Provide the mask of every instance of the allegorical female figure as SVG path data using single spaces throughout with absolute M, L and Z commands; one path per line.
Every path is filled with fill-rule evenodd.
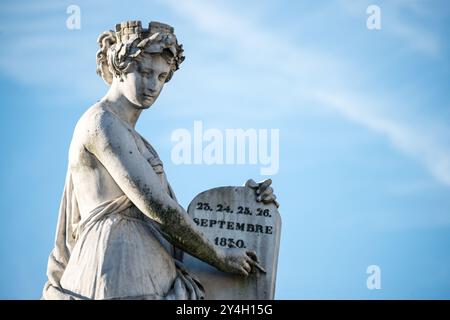
M 203 299 L 204 291 L 198 280 L 187 272 L 181 261 L 182 252 L 186 251 L 223 271 L 247 276 L 255 266 L 257 259 L 255 252 L 237 248 L 224 249 L 215 246 L 198 229 L 188 214 L 178 203 L 165 175 L 162 163 L 153 147 L 134 128 L 142 111 L 149 108 L 158 97 L 165 83 L 169 81 L 184 59 L 182 47 L 178 43 L 171 26 L 151 21 L 148 28 L 142 28 L 140 21 L 128 21 L 116 26 L 116 30 L 103 33 L 99 38 L 100 49 L 97 54 L 97 72 L 111 86 L 106 95 L 86 111 L 77 123 L 69 151 L 68 171 L 60 209 L 54 249 L 50 255 L 47 269 L 48 280 L 43 291 L 43 299 Z M 271 188 L 265 183 L 256 186 L 259 200 L 266 202 L 276 201 Z

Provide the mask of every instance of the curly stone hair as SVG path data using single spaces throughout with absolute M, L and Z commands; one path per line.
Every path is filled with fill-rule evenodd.
M 171 79 L 173 74 L 184 60 L 182 45 L 177 42 L 173 27 L 159 22 L 150 22 L 148 29 L 143 29 L 140 21 L 127 21 L 116 25 L 116 31 L 111 31 L 103 32 L 99 37 L 97 41 L 100 47 L 96 55 L 97 67 L 97 73 L 110 86 L 115 76 L 122 80 L 122 75 L 126 73 L 131 63 L 135 60 L 141 58 L 144 52 L 152 54 L 160 54 L 167 62 L 172 67 L 166 79 L 166 83 Z

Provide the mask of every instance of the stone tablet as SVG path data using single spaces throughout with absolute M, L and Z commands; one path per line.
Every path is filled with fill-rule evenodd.
M 196 258 L 185 253 L 184 258 L 185 266 L 201 280 L 206 292 L 206 299 L 273 299 L 274 297 L 281 227 L 281 219 L 276 206 L 272 203 L 267 205 L 256 201 L 255 190 L 247 187 L 219 187 L 202 192 L 193 199 L 188 208 L 188 212 L 202 232 L 217 246 L 224 247 L 234 246 L 256 251 L 261 266 L 267 271 L 266 275 L 258 270 L 247 277 L 225 273 Z

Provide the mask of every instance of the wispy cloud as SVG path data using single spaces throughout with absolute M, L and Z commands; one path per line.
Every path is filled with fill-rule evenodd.
M 232 11 L 221 3 L 217 3 L 193 1 L 186 2 L 168 1 L 170 8 L 186 18 L 203 32 L 230 44 L 230 48 L 234 51 L 238 60 L 247 55 L 242 53 L 250 51 L 260 53 L 253 56 L 249 63 L 257 64 L 267 70 L 268 66 L 266 56 L 282 56 L 286 63 L 271 70 L 274 77 L 278 77 L 282 81 L 288 79 L 286 85 L 299 87 L 300 95 L 313 100 L 337 112 L 345 118 L 381 135 L 389 141 L 396 149 L 420 162 L 436 180 L 450 187 L 450 152 L 449 148 L 419 131 L 412 125 L 394 118 L 387 111 L 389 107 L 368 92 L 362 97 L 355 95 L 351 89 L 351 75 L 356 73 L 349 64 L 345 65 L 345 73 L 342 67 L 343 61 L 335 61 L 318 50 L 313 50 L 294 45 L 290 39 L 264 27 L 261 23 L 240 16 L 238 12 Z M 431 42 L 421 48 L 434 53 L 438 48 Z M 417 36 L 410 27 L 403 27 L 404 36 Z M 331 80 L 314 78 L 314 74 L 333 75 Z M 392 101 L 399 100 L 392 96 Z
M 350 120 L 359 124 L 385 137 L 400 151 L 420 161 L 437 180 L 445 185 L 450 186 L 450 150 L 446 147 L 439 145 L 435 141 L 425 138 L 423 134 L 406 125 L 389 119 L 388 115 L 381 115 L 373 113 L 374 107 L 364 107 L 370 104 L 370 99 L 361 101 L 352 96 L 346 97 L 342 94 L 328 94 L 321 92 L 316 94 L 316 99 L 324 103 L 327 107 L 332 108 Z
M 277 95 L 277 115 L 291 117 L 296 102 L 282 103 L 282 99 L 312 100 L 338 113 L 345 118 L 361 125 L 381 135 L 400 151 L 419 161 L 436 179 L 450 187 L 450 151 L 447 145 L 431 134 L 432 128 L 425 134 L 407 121 L 393 117 L 389 110 L 393 110 L 387 101 L 399 108 L 400 101 L 394 96 L 384 96 L 384 102 L 369 92 L 357 95 L 352 90 L 352 85 L 362 74 L 348 61 L 331 57 L 326 51 L 299 45 L 290 39 L 288 34 L 267 27 L 261 22 L 230 8 L 223 2 L 177 1 L 172 0 L 162 2 L 210 37 L 209 41 L 218 42 L 227 53 L 233 55 L 236 61 L 263 70 L 270 81 L 259 81 L 263 84 L 256 93 L 270 99 L 270 95 L 264 94 L 274 86 L 295 88 L 295 93 L 287 98 Z M 64 29 L 64 19 L 55 18 L 48 20 L 35 15 L 36 7 L 32 4 L 18 8 L 14 6 L 2 6 L 3 14 L 19 11 L 33 18 L 25 23 L 25 17 L 13 24 L 14 28 L 23 25 L 22 33 L 13 37 L 9 37 L 10 25 L 7 30 L 9 44 L 1 53 L 0 69 L 20 81 L 35 86 L 49 84 L 63 88 L 70 87 L 78 88 L 78 92 L 90 92 L 90 96 L 94 96 L 104 89 L 93 72 L 94 66 L 93 53 L 96 49 L 94 41 L 97 32 L 87 40 L 79 34 Z M 410 23 L 406 24 L 399 19 L 390 19 L 392 28 L 385 28 L 390 32 L 398 33 L 415 48 L 424 53 L 435 54 L 439 52 L 439 42 L 436 36 Z M 228 83 L 234 84 L 238 81 L 245 92 L 244 82 L 260 76 L 247 75 L 245 79 L 236 79 L 232 69 L 227 73 L 227 68 L 222 68 L 221 74 L 230 78 L 213 81 L 211 85 L 224 86 Z M 256 106 L 249 106 L 245 111 L 248 115 L 257 114 L 262 117 L 274 114 L 273 110 L 261 110 Z M 64 7 L 47 2 L 46 7 L 49 12 L 58 11 L 62 18 L 66 17 Z M 354 14 L 356 6 L 364 6 L 365 2 L 342 2 L 350 14 Z M 407 2 L 398 2 L 393 12 L 398 12 Z M 282 63 L 267 63 L 274 57 L 282 57 Z M 78 51 L 74 49 L 81 46 L 86 47 L 88 42 L 89 50 Z M 91 81 L 80 81 L 76 79 L 86 78 L 88 74 Z M 37 28 L 42 31 L 37 35 L 31 32 Z M 14 18 L 10 17 L 6 20 L 12 23 Z M 61 77 L 62 73 L 71 75 L 68 77 Z M 358 7 L 358 12 L 366 12 Z M 67 63 L 81 60 L 79 63 Z M 203 74 L 207 74 L 209 70 L 204 70 Z M 417 5 L 412 8 L 418 10 Z

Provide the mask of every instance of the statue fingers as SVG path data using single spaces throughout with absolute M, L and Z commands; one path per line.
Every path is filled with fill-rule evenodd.
M 247 276 L 249 275 L 249 271 L 248 273 L 247 270 L 243 267 L 242 267 L 238 269 L 242 275 Z
M 245 187 L 251 188 L 253 189 L 257 189 L 259 186 L 260 185 L 253 180 L 254 179 L 250 179 L 245 183 Z
M 271 185 L 272 181 L 271 179 L 268 179 L 264 181 L 259 184 L 259 187 L 256 192 L 258 195 L 261 194 Z
M 260 201 L 272 196 L 273 194 L 273 188 L 269 187 L 268 187 L 257 197 L 257 201 Z
M 277 200 L 276 201 L 276 196 L 273 194 L 271 194 L 271 195 L 263 199 L 262 200 L 263 203 L 266 204 L 274 203 L 278 209 L 279 205 L 279 204 Z
M 246 273 L 250 273 L 252 271 L 252 267 L 251 267 L 250 263 L 244 262 L 243 266 L 242 267 L 248 272 Z
M 247 250 L 246 253 L 249 258 L 254 261 L 258 262 L 258 258 L 256 252 L 252 250 Z
M 266 195 L 261 197 L 260 201 L 261 201 L 266 204 L 271 202 L 277 199 L 276 195 L 272 193 Z

